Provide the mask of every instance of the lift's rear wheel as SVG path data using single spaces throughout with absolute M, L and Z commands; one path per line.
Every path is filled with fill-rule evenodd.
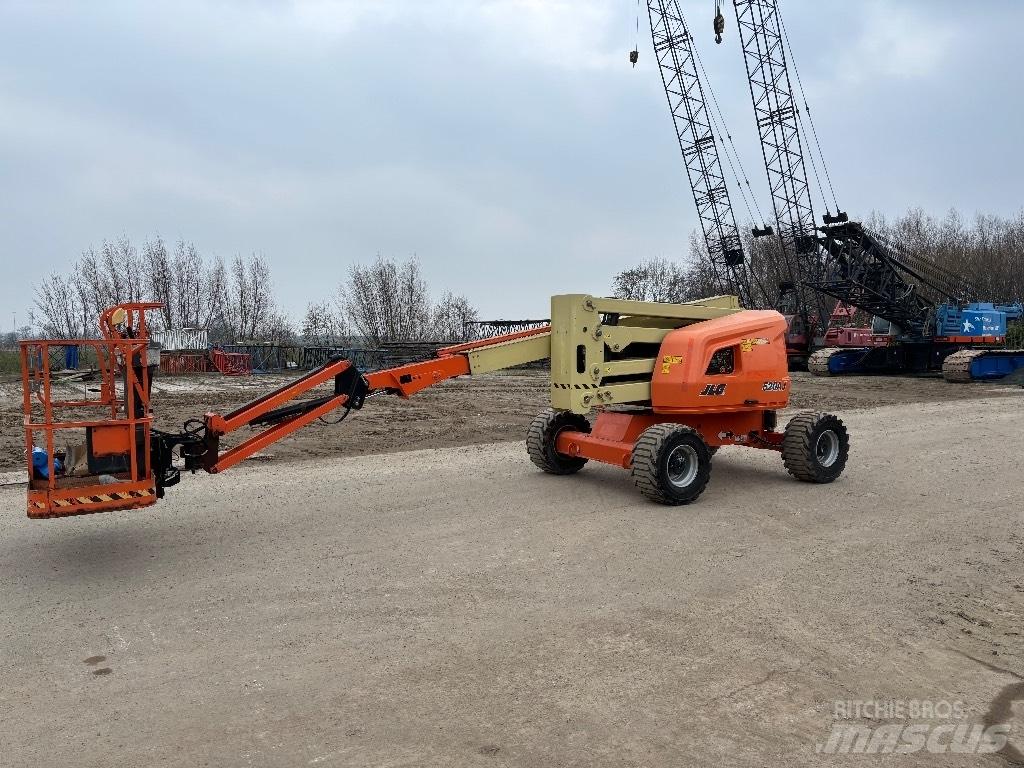
M 632 476 L 635 484 L 645 497 L 661 504 L 672 505 L 688 504 L 696 500 L 704 490 L 710 478 L 711 464 L 711 452 L 700 434 L 688 427 L 674 424 L 660 424 L 649 428 L 642 434 L 633 449 Z
M 802 481 L 818 483 L 830 483 L 841 475 L 847 462 L 849 451 L 849 436 L 846 428 L 839 418 L 829 413 L 807 413 L 798 414 L 788 424 L 783 437 L 782 454 L 785 466 L 791 475 Z
M 526 442 L 528 454 L 533 463 L 545 472 L 557 475 L 567 475 L 579 472 L 589 460 L 585 458 L 567 456 L 558 452 L 556 446 L 558 435 L 566 430 L 587 433 L 591 433 L 591 426 L 586 417 L 567 411 L 548 409 L 541 413 L 534 419 L 529 428 Z

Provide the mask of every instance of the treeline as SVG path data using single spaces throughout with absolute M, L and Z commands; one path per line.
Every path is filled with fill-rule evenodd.
M 95 338 L 99 314 L 105 309 L 124 302 L 155 301 L 164 305 L 150 320 L 154 329 L 205 328 L 213 344 L 252 341 L 325 345 L 378 344 L 387 341 L 464 340 L 466 323 L 477 319 L 477 312 L 466 298 L 446 292 L 434 303 L 418 262 L 412 258 L 400 264 L 379 256 L 371 265 L 354 265 L 329 297 L 309 303 L 301 322 L 296 323 L 282 310 L 275 295 L 269 263 L 264 255 L 236 256 L 227 263 L 220 256 L 204 257 L 193 244 L 182 240 L 169 247 L 160 237 L 144 242 L 140 248 L 124 237 L 85 251 L 65 272 L 51 274 L 35 287 L 31 330 L 52 338 Z
M 270 267 L 264 255 L 236 256 L 226 263 L 221 257 L 204 257 L 193 244 L 182 240 L 170 246 L 158 237 L 137 246 L 123 237 L 85 251 L 65 272 L 52 274 L 36 286 L 31 332 L 51 338 L 95 337 L 97 318 L 103 309 L 127 301 L 157 301 L 164 305 L 155 322 L 157 328 L 207 328 L 214 343 L 257 340 L 332 345 L 356 343 L 374 345 L 389 341 L 460 340 L 466 338 L 466 324 L 479 318 L 469 299 L 446 291 L 435 301 L 415 258 L 400 262 L 379 257 L 372 263 L 353 265 L 332 292 L 309 303 L 301 320 L 295 323 L 280 307 L 274 292 Z M 1024 297 L 1024 211 L 1011 218 L 980 214 L 970 221 L 954 211 L 940 219 L 915 209 L 891 221 L 876 213 L 866 221 L 869 227 L 953 272 L 967 276 L 982 300 L 1019 301 Z M 678 262 L 662 258 L 651 259 L 615 275 L 612 286 L 614 296 L 647 301 L 680 302 L 706 297 L 719 291 L 701 236 L 692 234 L 688 258 Z M 773 306 L 779 283 L 785 280 L 776 238 L 754 239 L 745 226 L 745 244 L 755 306 Z
M 901 244 L 911 252 L 920 255 L 957 274 L 965 275 L 978 290 L 978 300 L 1008 302 L 1024 300 L 1024 210 L 1010 218 L 981 214 L 969 221 L 955 210 L 938 219 L 917 208 L 900 217 L 891 220 L 874 213 L 865 223 L 871 229 Z M 688 258 L 680 262 L 654 258 L 620 273 L 613 278 L 612 290 L 617 297 L 654 301 L 688 301 L 715 294 L 718 290 L 703 238 L 696 232 L 691 238 Z M 743 229 L 754 302 L 756 306 L 772 306 L 779 283 L 787 279 L 780 267 L 778 238 L 753 239 L 749 225 Z
M 920 209 L 915 209 L 903 216 L 890 221 L 876 213 L 865 223 L 869 227 L 904 245 L 911 253 L 919 254 L 956 273 L 967 276 L 972 284 L 978 288 L 980 299 L 1001 302 L 1021 301 L 1024 297 L 1024 208 L 1017 216 L 1010 218 L 981 214 L 968 221 L 955 210 L 940 219 L 928 215 Z
M 418 261 L 414 257 L 401 263 L 379 256 L 371 265 L 351 265 L 346 279 L 340 284 L 332 299 L 308 305 L 301 327 L 301 336 L 311 344 L 332 345 L 344 340 L 355 340 L 374 346 L 391 341 L 464 341 L 468 336 L 467 324 L 479 320 L 478 312 L 466 297 L 446 291 L 435 303 Z
M 678 262 L 663 258 L 652 258 L 619 273 L 613 278 L 612 289 L 614 297 L 636 300 L 677 303 L 696 300 L 721 293 L 723 289 L 712 265 L 702 235 L 696 232 L 691 235 L 688 258 Z M 777 298 L 779 284 L 787 279 L 779 255 L 779 242 L 777 238 L 754 239 L 751 227 L 746 227 L 744 231 L 743 249 L 747 259 L 747 270 L 750 277 L 751 302 L 753 306 L 773 306 Z
M 97 320 L 103 309 L 125 302 L 156 301 L 165 306 L 150 320 L 155 329 L 186 328 L 208 328 L 215 339 L 227 341 L 256 338 L 286 338 L 291 332 L 287 318 L 276 309 L 269 266 L 263 255 L 236 256 L 228 264 L 220 257 L 205 259 L 193 244 L 180 241 L 171 248 L 160 238 L 145 242 L 140 249 L 125 236 L 113 241 L 105 241 L 99 249 L 89 248 L 70 267 L 67 273 L 52 273 L 35 288 L 35 321 L 44 336 L 58 338 L 92 338 L 98 333 Z

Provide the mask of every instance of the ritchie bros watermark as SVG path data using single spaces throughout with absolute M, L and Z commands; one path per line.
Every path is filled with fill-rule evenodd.
M 833 703 L 832 712 L 834 720 L 827 738 L 816 745 L 816 753 L 832 755 L 857 754 L 907 754 L 920 753 L 943 754 L 993 754 L 1002 750 L 1008 743 L 1011 726 L 1004 724 L 989 725 L 965 720 L 965 708 L 961 701 L 912 699 L 908 700 L 841 700 Z

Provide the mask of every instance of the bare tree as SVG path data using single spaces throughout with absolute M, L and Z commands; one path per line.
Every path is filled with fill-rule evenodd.
M 73 291 L 75 307 L 79 318 L 79 324 L 85 336 L 90 336 L 97 330 L 96 323 L 99 315 L 98 302 L 99 298 L 87 280 L 84 273 L 79 269 L 72 273 L 68 279 Z
M 422 275 L 418 261 L 414 258 L 400 264 L 380 256 L 370 266 L 356 265 L 351 266 L 347 282 L 339 288 L 338 301 L 339 308 L 356 333 L 373 345 L 396 340 L 424 340 L 431 330 L 431 307 L 427 285 Z
M 613 278 L 613 294 L 617 298 L 640 301 L 678 303 L 686 300 L 687 292 L 686 284 L 687 278 L 685 269 L 678 264 L 662 258 L 654 258 L 643 262 L 636 267 L 624 270 Z
M 172 255 L 160 237 L 144 243 L 141 252 L 124 236 L 114 241 L 104 241 L 100 249 L 86 249 L 67 274 L 53 274 L 35 288 L 35 304 L 42 332 L 55 337 L 94 336 L 97 332 L 97 318 L 104 309 L 120 303 L 146 300 L 157 301 L 164 305 L 153 326 L 168 328 L 201 327 L 210 329 L 212 338 L 221 341 L 265 337 L 279 339 L 290 338 L 293 334 L 289 320 L 276 309 L 269 266 L 263 255 L 233 259 L 230 273 L 220 258 L 215 258 L 207 265 L 194 244 L 178 241 Z
M 931 216 L 918 209 L 914 209 L 891 222 L 876 212 L 869 220 L 869 226 L 899 242 L 910 251 L 926 258 L 957 274 L 966 276 L 977 289 L 977 299 L 997 302 L 1018 301 L 1024 297 L 1024 210 L 1011 218 L 979 214 L 969 226 L 957 211 L 950 211 L 942 220 Z
M 469 337 L 467 324 L 479 320 L 479 316 L 477 311 L 465 296 L 456 296 L 449 291 L 444 294 L 433 310 L 433 323 L 432 334 L 435 340 L 454 341 L 466 341 Z
M 112 305 L 112 296 L 113 292 L 101 263 L 100 255 L 91 247 L 83 253 L 73 270 L 72 277 L 79 303 L 78 307 L 83 319 L 96 317 L 100 309 Z
M 148 300 L 162 303 L 163 307 L 160 312 L 162 327 L 167 329 L 183 327 L 177 322 L 174 268 L 167 250 L 161 238 L 157 237 L 154 241 L 145 243 L 143 247 L 143 258 L 146 268 L 146 284 L 148 292 Z
M 180 321 L 184 327 L 203 327 L 208 322 L 207 315 L 210 310 L 208 305 L 210 272 L 194 243 L 178 242 L 175 253 L 175 265 Z
M 294 345 L 298 343 L 299 339 L 292 321 L 284 312 L 273 311 L 267 315 L 261 326 L 258 334 L 255 338 L 265 342 L 271 342 L 282 345 Z
M 347 334 L 345 332 L 343 320 L 331 307 L 327 302 L 313 302 L 308 305 L 301 328 L 301 335 L 305 343 L 316 346 L 332 346 L 345 343 Z
M 55 338 L 78 338 L 85 336 L 85 329 L 81 323 L 81 314 L 79 310 L 77 294 L 72 280 L 60 274 L 52 274 L 43 280 L 35 290 L 35 305 L 42 318 L 41 329 L 44 336 Z
M 253 254 L 247 265 L 246 276 L 250 298 L 249 317 L 249 326 L 246 330 L 249 338 L 256 338 L 264 334 L 279 338 L 286 324 L 283 320 L 283 316 L 277 312 L 272 292 L 272 284 L 269 266 L 263 254 Z
M 446 292 L 435 306 L 431 300 L 429 287 L 415 258 L 399 263 L 379 256 L 371 265 L 356 264 L 350 268 L 348 279 L 340 286 L 336 296 L 337 316 L 346 320 L 351 335 L 361 337 L 366 344 L 377 345 L 388 341 L 459 340 L 466 338 L 466 323 L 478 319 L 478 313 L 466 297 Z M 326 308 L 316 306 L 317 314 L 323 314 Z M 307 320 L 314 320 L 307 312 Z
M 240 255 L 236 255 L 229 266 L 229 281 L 226 286 L 226 300 L 224 306 L 224 319 L 230 334 L 234 341 L 238 341 L 246 337 L 250 322 L 251 296 L 246 275 L 246 267 L 244 258 Z
M 138 251 L 125 235 L 114 241 L 104 241 L 101 249 L 99 262 L 100 280 L 106 290 L 104 306 L 116 305 L 121 303 L 141 301 L 143 296 L 143 267 Z
M 218 255 L 212 261 L 206 272 L 205 290 L 202 292 L 205 299 L 205 310 L 200 316 L 198 327 L 210 328 L 212 340 L 222 340 L 230 334 L 227 321 L 228 307 L 228 278 L 226 266 L 222 258 Z
M 231 341 L 253 340 L 281 335 L 282 317 L 277 313 L 273 297 L 269 266 L 263 255 L 253 254 L 248 260 L 238 254 L 232 261 L 228 270 L 221 274 L 222 265 L 214 265 L 215 274 L 212 278 L 221 293 L 215 300 L 220 309 L 216 324 L 221 334 Z

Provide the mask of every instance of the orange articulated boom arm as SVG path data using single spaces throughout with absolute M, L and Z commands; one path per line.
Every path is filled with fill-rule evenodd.
M 471 373 L 471 369 L 468 358 L 464 354 L 442 355 L 436 358 L 367 374 L 364 378 L 371 393 L 384 391 L 394 393 L 407 398 L 427 388 L 446 380 Z
M 332 361 L 302 377 L 256 399 L 223 416 L 212 412 L 206 414 L 201 467 L 210 473 L 217 473 L 225 470 L 319 418 L 341 407 L 360 407 L 363 399 L 357 399 L 357 390 L 363 389 L 358 372 L 348 360 Z M 267 428 L 233 448 L 221 453 L 219 447 L 219 438 L 243 427 L 252 427 L 265 424 Z M 309 400 L 295 400 L 300 396 L 334 379 L 335 383 L 335 394 Z
M 352 409 L 360 409 L 368 396 L 388 393 L 407 398 L 427 388 L 447 380 L 472 373 L 520 364 L 524 356 L 501 357 L 484 364 L 472 360 L 489 350 L 509 347 L 520 341 L 534 341 L 549 334 L 551 329 L 546 327 L 480 341 L 457 345 L 440 350 L 437 357 L 363 375 L 348 360 L 335 360 L 284 386 L 252 401 L 225 415 L 207 413 L 204 420 L 201 439 L 198 431 L 176 436 L 186 460 L 186 468 L 193 470 L 201 468 L 211 473 L 222 472 L 299 429 L 337 409 L 345 408 L 344 419 Z M 221 452 L 219 446 L 219 438 L 241 428 L 257 426 L 268 427 L 235 447 Z M 333 380 L 334 394 L 303 400 L 297 398 Z M 531 350 L 530 357 L 542 360 L 541 353 Z
M 367 374 L 365 378 L 371 392 L 383 390 L 397 394 L 405 398 L 445 380 L 475 372 L 469 358 L 474 353 L 505 346 L 515 342 L 550 335 L 550 326 L 538 328 L 488 339 L 456 345 L 439 350 L 437 358 Z M 510 364 L 519 364 L 517 360 Z

